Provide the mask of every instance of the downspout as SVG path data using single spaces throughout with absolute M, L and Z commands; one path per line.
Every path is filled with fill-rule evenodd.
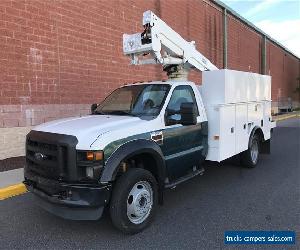
M 223 10 L 223 68 L 226 69 L 227 67 L 227 47 L 228 43 L 227 42 L 228 38 L 227 29 L 227 10 L 225 7 Z
M 261 74 L 265 75 L 266 73 L 266 41 L 267 39 L 265 35 L 262 36 L 261 45 Z

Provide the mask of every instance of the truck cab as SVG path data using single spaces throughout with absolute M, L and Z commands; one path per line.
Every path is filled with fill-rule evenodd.
M 27 136 L 26 153 L 25 183 L 30 191 L 36 194 L 42 206 L 49 211 L 66 218 L 75 219 L 99 219 L 104 207 L 109 203 L 113 182 L 130 168 L 141 168 L 149 171 L 155 177 L 161 191 L 166 186 L 171 186 L 183 177 L 198 173 L 202 170 L 202 164 L 207 154 L 207 118 L 200 94 L 194 83 L 190 82 L 170 82 L 148 82 L 123 86 L 115 90 L 101 103 L 93 108 L 90 115 L 76 118 L 70 118 L 53 121 L 35 127 Z

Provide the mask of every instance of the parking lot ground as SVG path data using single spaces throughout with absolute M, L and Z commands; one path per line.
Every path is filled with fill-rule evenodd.
M 165 196 L 165 204 L 158 209 L 156 218 L 152 225 L 141 233 L 131 236 L 124 235 L 114 229 L 107 215 L 99 221 L 70 221 L 59 218 L 44 211 L 35 205 L 33 195 L 28 193 L 2 201 L 0 201 L 0 249 L 144 249 L 284 249 L 299 249 L 300 231 L 300 118 L 296 118 L 279 122 L 273 133 L 271 154 L 262 156 L 257 167 L 253 169 L 242 168 L 235 161 L 227 161 L 221 164 L 209 164 L 203 176 L 199 176 L 171 190 L 167 190 Z M 291 230 L 296 232 L 296 246 L 270 245 L 224 245 L 224 232 L 228 230 Z

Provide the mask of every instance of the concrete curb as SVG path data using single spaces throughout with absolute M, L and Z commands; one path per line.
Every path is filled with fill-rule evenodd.
M 26 192 L 27 192 L 27 190 L 24 184 L 21 183 L 13 185 L 3 188 L 0 189 L 0 200 L 2 200 L 18 195 L 22 194 Z
M 283 115 L 282 117 L 276 117 L 272 118 L 275 120 L 273 121 L 281 121 L 292 118 L 299 117 L 300 117 L 300 113 L 296 113 L 298 114 Z

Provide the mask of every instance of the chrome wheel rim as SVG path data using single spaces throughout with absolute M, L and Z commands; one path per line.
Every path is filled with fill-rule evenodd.
M 257 140 L 253 140 L 252 142 L 251 149 L 251 158 L 253 163 L 256 164 L 256 163 L 258 159 L 259 150 L 258 149 L 258 142 Z
M 127 200 L 127 214 L 128 218 L 132 223 L 136 224 L 140 224 L 144 222 L 150 214 L 153 204 L 153 193 L 152 188 L 149 182 L 145 181 L 140 181 L 134 185 L 129 194 Z

